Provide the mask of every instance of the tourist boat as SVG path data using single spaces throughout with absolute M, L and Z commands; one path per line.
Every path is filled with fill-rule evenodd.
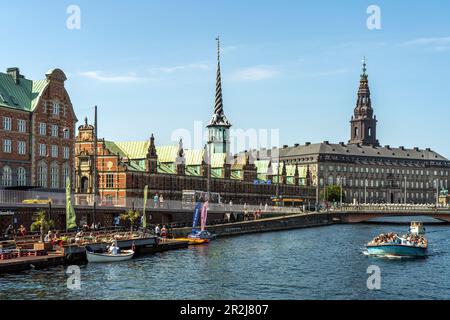
M 90 251 L 86 250 L 86 253 L 88 262 L 93 263 L 117 262 L 122 261 L 131 260 L 134 255 L 134 251 L 132 250 L 121 250 L 120 253 L 116 254 L 104 253 L 97 253 Z
M 420 222 L 412 222 L 409 231 L 411 232 L 404 236 L 400 237 L 395 234 L 391 234 L 391 238 L 393 239 L 388 242 L 379 243 L 373 240 L 366 245 L 368 255 L 379 256 L 386 256 L 409 257 L 424 257 L 427 255 L 428 243 L 425 237 L 423 237 L 424 231 L 423 224 Z M 408 240 L 409 237 L 419 237 L 422 239 L 422 243 L 416 243 Z

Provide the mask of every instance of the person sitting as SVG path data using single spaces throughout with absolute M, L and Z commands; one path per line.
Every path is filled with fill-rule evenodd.
M 120 249 L 117 244 L 117 240 L 113 240 L 111 246 L 109 246 L 108 252 L 113 255 L 115 255 L 119 254 L 120 250 Z
M 22 225 L 21 224 L 18 230 L 20 235 L 21 236 L 25 236 L 27 232 L 26 228 Z
M 4 238 L 7 239 L 11 239 L 14 234 L 14 229 L 12 225 L 9 225 L 6 229 L 4 233 Z
M 47 234 L 44 238 L 44 242 L 48 242 L 52 241 L 53 237 L 52 231 L 50 229 Z

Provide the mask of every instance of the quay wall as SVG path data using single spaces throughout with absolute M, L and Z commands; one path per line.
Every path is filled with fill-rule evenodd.
M 207 230 L 215 234 L 220 237 L 262 232 L 277 231 L 308 227 L 323 226 L 329 225 L 334 223 L 331 214 L 323 213 L 311 213 L 309 214 L 299 214 L 256 220 L 238 222 L 216 225 L 207 226 Z M 191 232 L 192 228 L 175 228 L 171 230 L 174 237 L 184 237 Z

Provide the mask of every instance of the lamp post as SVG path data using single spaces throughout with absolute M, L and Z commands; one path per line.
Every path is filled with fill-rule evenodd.
M 98 123 L 97 122 L 97 106 L 94 107 L 95 110 L 94 117 L 94 137 L 93 168 L 93 224 L 95 228 L 96 218 L 96 197 L 98 192 L 97 175 L 98 175 L 97 170 L 97 147 L 98 143 L 97 130 Z

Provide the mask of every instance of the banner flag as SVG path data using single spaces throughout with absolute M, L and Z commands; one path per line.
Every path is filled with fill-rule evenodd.
M 147 224 L 146 209 L 147 201 L 148 189 L 148 185 L 145 185 L 144 190 L 144 196 L 143 209 L 142 226 L 145 230 L 147 228 Z
M 193 219 L 192 232 L 195 232 L 199 217 L 200 214 L 201 202 L 197 202 L 195 208 L 194 215 Z
M 76 222 L 76 217 L 74 209 L 71 203 L 71 191 L 70 178 L 68 177 L 66 181 L 66 230 L 69 230 L 77 227 Z
M 205 230 L 206 223 L 207 219 L 207 214 L 209 203 L 207 200 L 203 205 L 201 215 L 201 231 Z

